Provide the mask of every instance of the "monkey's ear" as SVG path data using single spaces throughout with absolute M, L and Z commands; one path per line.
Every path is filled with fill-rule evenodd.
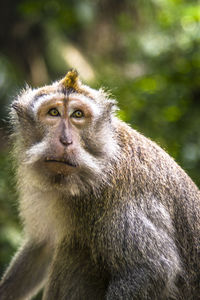
M 17 100 L 11 104 L 11 114 L 16 120 L 16 116 L 17 116 L 20 123 L 23 122 L 23 123 L 26 122 L 33 123 L 35 122 L 34 117 L 31 110 L 28 109 Z M 16 111 L 16 115 L 15 113 Z
M 27 109 L 20 103 L 18 101 L 14 101 L 11 105 L 11 113 L 13 109 L 15 111 L 19 121 L 21 122 L 22 121 L 33 121 L 33 120 L 30 113 L 28 113 Z
M 112 99 L 108 99 L 108 100 L 106 104 L 107 110 L 112 113 L 114 113 L 118 110 L 120 109 L 118 108 L 116 100 Z
M 15 101 L 11 104 L 11 108 L 14 109 L 19 117 L 23 115 L 24 113 L 24 111 L 21 104 L 17 101 Z

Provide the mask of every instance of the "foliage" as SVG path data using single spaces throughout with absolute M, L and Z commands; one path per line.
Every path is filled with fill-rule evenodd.
M 119 116 L 141 132 L 157 142 L 168 151 L 189 174 L 198 185 L 200 185 L 199 171 L 200 167 L 200 22 L 200 6 L 198 1 L 176 0 L 152 0 L 148 1 L 130 0 L 119 1 L 113 0 L 42 0 L 38 1 L 30 0 L 8 0 L 0 5 L 1 22 L 0 35 L 0 83 L 1 119 L 5 119 L 7 114 L 6 108 L 12 97 L 19 88 L 23 87 L 25 81 L 34 86 L 48 83 L 55 79 L 64 75 L 69 68 L 76 67 L 84 81 L 95 87 L 103 86 L 111 91 L 114 97 L 118 99 L 121 110 Z M 15 203 L 15 195 L 11 185 L 10 165 L 7 159 L 7 147 L 5 143 L 1 148 L 0 163 L 0 247 L 0 262 L 1 266 L 7 262 L 16 245 L 18 238 Z M 1 125 L 4 133 L 5 124 L 2 120 Z

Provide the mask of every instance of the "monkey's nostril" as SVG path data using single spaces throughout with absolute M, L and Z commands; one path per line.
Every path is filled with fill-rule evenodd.
M 65 145 L 63 146 L 67 146 L 71 144 L 72 144 L 72 139 L 68 137 L 64 136 L 65 137 L 61 136 L 59 140 L 60 140 L 61 144 Z

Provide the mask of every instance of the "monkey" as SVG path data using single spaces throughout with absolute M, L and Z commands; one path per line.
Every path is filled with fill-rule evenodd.
M 157 144 L 144 136 L 117 117 L 117 102 L 102 89 L 96 90 L 82 83 L 76 70 L 71 69 L 64 78 L 44 87 L 34 88 L 28 87 L 21 92 L 11 105 L 10 118 L 12 126 L 13 156 L 16 169 L 17 187 L 19 191 L 19 211 L 23 226 L 23 242 L 4 274 L 0 284 L 0 300 L 17 300 L 30 299 L 43 288 L 42 300 L 131 300 L 200 299 L 200 191 L 181 167 Z

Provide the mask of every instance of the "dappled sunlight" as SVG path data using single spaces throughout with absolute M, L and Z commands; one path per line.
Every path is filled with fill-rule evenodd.
M 90 81 L 94 80 L 95 76 L 94 72 L 92 68 L 89 63 L 80 51 L 75 47 L 71 44 L 67 44 L 69 45 L 63 45 L 60 50 L 61 54 L 66 62 L 66 65 L 71 67 L 77 69 L 80 75 L 83 80 Z

